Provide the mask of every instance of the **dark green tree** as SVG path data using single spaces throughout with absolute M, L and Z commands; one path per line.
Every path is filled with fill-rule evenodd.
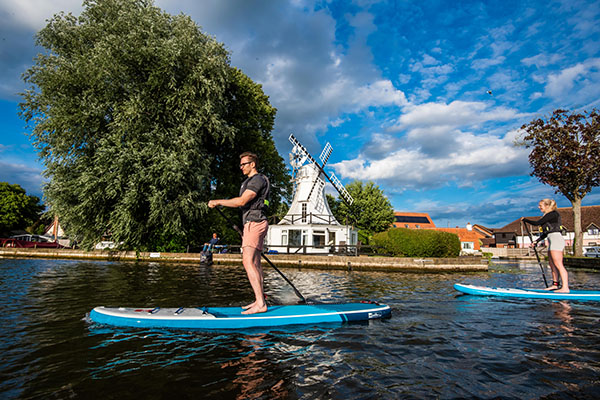
M 583 234 L 581 224 L 581 203 L 586 194 L 590 192 L 592 188 L 600 186 L 600 164 L 599 160 L 600 150 L 600 115 L 595 108 L 592 112 L 572 113 L 566 110 L 558 109 L 546 120 L 539 118 L 521 127 L 525 132 L 521 145 L 532 149 L 528 159 L 532 168 L 531 175 L 537 177 L 543 183 L 556 188 L 556 193 L 561 193 L 571 202 L 574 216 L 575 244 L 575 256 L 582 256 Z
M 202 243 L 216 228 L 205 202 L 217 193 L 238 194 L 231 189 L 241 181 L 237 159 L 226 169 L 225 164 L 246 149 L 256 151 L 264 161 L 263 169 L 285 197 L 289 178 L 284 176 L 285 166 L 276 151 L 270 134 L 275 114 L 261 88 L 229 64 L 229 56 L 223 45 L 205 33 L 187 16 L 166 14 L 149 0 L 86 0 L 81 17 L 61 13 L 54 16 L 37 35 L 37 44 L 48 50 L 36 58 L 35 65 L 23 75 L 30 87 L 23 95 L 20 114 L 32 127 L 32 139 L 46 167 L 45 175 L 51 179 L 44 189 L 48 204 L 71 236 L 77 236 L 82 245 L 88 247 L 107 234 L 126 248 L 144 249 L 182 250 L 186 244 Z
M 14 230 L 24 230 L 35 223 L 39 219 L 44 208 L 40 203 L 39 197 L 27 195 L 25 190 L 19 184 L 10 184 L 6 182 L 0 182 L 0 235 L 7 235 Z
M 370 237 L 375 233 L 384 231 L 390 228 L 394 220 L 394 210 L 389 200 L 380 188 L 371 181 L 364 183 L 357 180 L 345 186 L 347 190 L 353 198 L 354 202 L 350 207 L 344 202 L 338 199 L 336 200 L 331 196 L 327 196 L 327 200 L 332 212 L 338 221 L 343 224 L 349 224 L 357 226 L 359 230 L 359 239 L 365 243 L 369 243 Z
M 220 177 L 214 183 L 214 189 L 213 198 L 226 198 L 238 196 L 241 182 L 247 177 L 242 175 L 239 165 L 239 155 L 246 151 L 251 151 L 257 154 L 259 158 L 258 169 L 269 178 L 271 185 L 270 204 L 268 210 L 268 216 L 273 216 L 281 212 L 282 202 L 288 200 L 291 194 L 292 188 L 291 178 L 283 159 L 276 150 L 271 133 L 275 121 L 276 109 L 269 104 L 268 98 L 262 90 L 261 85 L 255 83 L 240 70 L 233 67 L 229 84 L 226 94 L 229 100 L 226 118 L 230 125 L 239 133 L 233 142 L 213 143 L 210 149 L 211 153 L 215 154 L 215 159 L 211 166 L 211 175 Z M 240 214 L 237 210 L 223 209 L 235 222 L 241 223 Z M 226 238 L 230 243 L 240 241 L 237 232 L 230 232 Z M 211 211 L 211 218 L 219 214 L 215 211 Z

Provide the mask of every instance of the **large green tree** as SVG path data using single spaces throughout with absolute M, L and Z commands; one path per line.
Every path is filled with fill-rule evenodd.
M 525 132 L 521 145 L 532 149 L 528 159 L 532 168 L 531 175 L 539 178 L 542 183 L 555 187 L 557 193 L 561 193 L 571 202 L 574 216 L 575 244 L 575 255 L 582 256 L 583 236 L 581 224 L 581 201 L 594 187 L 600 186 L 600 115 L 596 109 L 590 112 L 578 113 L 571 113 L 565 110 L 556 109 L 551 116 L 545 119 L 539 118 L 521 127 Z
M 350 206 L 341 200 L 327 194 L 327 200 L 333 214 L 340 223 L 345 223 L 357 226 L 359 230 L 359 237 L 364 243 L 368 243 L 371 236 L 375 233 L 384 231 L 390 228 L 394 220 L 394 210 L 389 200 L 380 188 L 371 181 L 364 183 L 361 181 L 356 180 L 345 186 L 350 195 L 353 197 L 354 201 Z
M 0 182 L 0 235 L 7 235 L 11 231 L 20 229 L 23 230 L 33 224 L 39 219 L 44 208 L 40 203 L 40 199 L 36 196 L 27 195 L 25 190 L 19 184 L 10 184 L 6 182 Z
M 20 114 L 32 127 L 32 138 L 46 167 L 45 173 L 51 179 L 45 188 L 46 200 L 69 234 L 77 237 L 83 245 L 88 247 L 108 233 L 125 248 L 146 249 L 180 249 L 185 243 L 200 242 L 219 226 L 207 216 L 206 201 L 218 192 L 231 196 L 233 187 L 242 180 L 234 158 L 243 150 L 254 150 L 265 160 L 263 169 L 281 189 L 282 197 L 290 192 L 283 161 L 276 151 L 270 133 L 276 111 L 269 103 L 261 88 L 240 71 L 231 67 L 228 53 L 222 44 L 203 32 L 187 15 L 172 16 L 155 7 L 151 0 L 86 0 L 80 17 L 62 13 L 54 16 L 37 35 L 37 44 L 48 50 L 36 58 L 35 65 L 23 75 L 30 87 L 23 95 Z

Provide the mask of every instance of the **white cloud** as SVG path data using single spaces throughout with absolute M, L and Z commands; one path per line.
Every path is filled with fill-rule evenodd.
M 558 54 L 550 54 L 552 55 L 544 54 L 540 54 L 533 56 L 522 59 L 521 61 L 524 65 L 529 66 L 535 65 L 538 68 L 545 67 L 556 63 L 560 61 L 563 57 Z
M 588 82 L 592 81 L 596 88 L 600 83 L 600 58 L 593 58 L 583 63 L 579 63 L 571 67 L 564 69 L 558 73 L 549 75 L 547 79 L 547 84 L 545 88 L 545 94 L 550 97 L 559 98 L 566 96 L 570 92 L 581 82 Z
M 505 62 L 506 58 L 507 57 L 501 56 L 499 56 L 495 58 L 482 58 L 474 60 L 473 60 L 472 64 L 472 68 L 477 70 L 481 70 L 486 69 L 490 67 L 499 65 Z
M 42 186 L 45 181 L 42 175 L 42 170 L 23 164 L 0 161 L 0 181 L 7 182 L 11 184 L 18 183 L 25 189 L 28 195 L 35 195 L 41 198 L 42 192 Z
M 493 108 L 489 108 L 489 104 L 482 102 L 469 102 L 456 100 L 448 104 L 442 103 L 425 103 L 420 105 L 404 107 L 406 112 L 399 118 L 399 124 L 394 128 L 401 129 L 413 126 L 429 127 L 434 126 L 445 126 L 449 127 L 470 126 L 477 125 L 489 121 L 507 121 L 521 116 L 517 111 L 503 107 Z
M 432 156 L 423 152 L 421 148 L 400 148 L 377 160 L 369 159 L 362 152 L 357 158 L 331 165 L 339 175 L 348 179 L 373 180 L 414 189 L 429 187 L 438 187 L 450 182 L 463 186 L 468 186 L 479 180 L 521 174 L 527 167 L 527 149 L 512 145 L 517 132 L 508 132 L 503 138 L 490 135 L 477 135 L 467 132 L 445 131 L 452 135 L 444 151 Z M 434 140 L 443 141 L 444 132 L 440 130 L 436 139 L 435 135 L 423 138 L 422 143 L 430 143 Z
M 9 23 L 13 26 L 22 26 L 26 27 L 32 31 L 36 31 L 40 29 L 45 25 L 45 21 L 61 11 L 66 10 L 78 15 L 82 9 L 81 0 L 55 0 L 51 1 L 43 0 L 21 0 L 17 1 L 5 0 L 0 0 L 0 23 Z

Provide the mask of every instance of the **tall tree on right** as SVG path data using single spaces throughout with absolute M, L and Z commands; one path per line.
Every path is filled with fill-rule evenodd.
M 358 229 L 359 238 L 363 243 L 368 244 L 372 235 L 375 233 L 382 232 L 390 228 L 394 220 L 394 210 L 389 200 L 380 188 L 373 181 L 364 182 L 356 180 L 345 186 L 347 190 L 355 201 L 350 208 L 345 202 L 340 199 L 336 199 L 331 196 L 327 195 L 327 199 L 330 209 L 339 223 L 355 225 Z
M 536 119 L 521 127 L 525 132 L 521 145 L 532 149 L 529 160 L 532 170 L 531 175 L 538 177 L 541 182 L 556 188 L 556 193 L 561 193 L 571 202 L 574 216 L 575 243 L 574 252 L 576 256 L 582 256 L 583 242 L 583 234 L 581 224 L 581 201 L 594 187 L 600 186 L 600 119 L 599 110 L 594 109 L 590 112 L 574 113 L 561 109 L 556 109 L 548 119 Z

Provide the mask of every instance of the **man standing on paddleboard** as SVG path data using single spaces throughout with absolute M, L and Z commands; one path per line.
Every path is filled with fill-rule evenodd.
M 268 203 L 267 199 L 269 194 L 270 184 L 266 176 L 258 172 L 258 158 L 256 154 L 249 152 L 240 154 L 240 169 L 247 179 L 242 183 L 238 198 L 210 200 L 207 205 L 212 208 L 220 206 L 241 208 L 242 213 L 243 231 L 242 244 L 243 264 L 255 296 L 255 301 L 244 307 L 242 314 L 250 314 L 266 312 L 267 308 L 265 300 L 263 282 L 263 273 L 261 263 L 261 254 L 265 237 L 268 229 L 268 225 L 265 210 Z

